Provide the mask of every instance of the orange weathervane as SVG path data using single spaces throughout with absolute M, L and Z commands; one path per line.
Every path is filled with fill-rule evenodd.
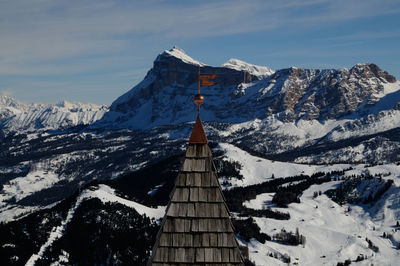
M 205 74 L 201 75 L 200 72 L 200 66 L 198 69 L 198 94 L 195 95 L 195 97 L 194 101 L 198 106 L 198 113 L 200 113 L 200 106 L 204 101 L 204 96 L 200 94 L 200 86 L 212 86 L 216 84 L 212 81 L 209 80 L 214 79 L 218 76 L 214 74 Z
M 200 106 L 204 101 L 204 96 L 200 94 L 200 86 L 210 86 L 215 85 L 215 83 L 209 80 L 214 79 L 218 76 L 214 74 L 210 75 L 201 75 L 200 72 L 200 68 L 199 66 L 198 75 L 198 94 L 195 95 L 194 101 L 198 106 L 198 113 L 196 121 L 191 135 L 189 140 L 189 144 L 207 144 L 208 142 L 203 126 L 200 119 Z

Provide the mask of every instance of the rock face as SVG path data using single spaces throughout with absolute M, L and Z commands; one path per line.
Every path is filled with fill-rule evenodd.
M 270 114 L 280 114 L 284 121 L 293 121 L 299 119 L 316 120 L 337 119 L 375 104 L 386 95 L 385 86 L 390 83 L 396 83 L 396 79 L 382 70 L 374 64 L 359 64 L 349 69 L 329 70 L 321 70 L 290 68 L 278 71 L 265 80 L 269 88 L 262 95 L 262 100 L 268 107 Z M 400 88 L 397 82 L 397 88 Z
M 197 88 L 197 78 L 199 67 L 202 74 L 216 74 L 215 86 L 201 88 L 205 98 L 205 102 L 202 106 L 202 117 L 204 121 L 235 122 L 241 122 L 264 118 L 272 116 L 284 122 L 292 122 L 300 119 L 309 120 L 319 120 L 336 119 L 351 115 L 356 116 L 364 115 L 371 108 L 388 94 L 399 90 L 400 85 L 395 78 L 374 64 L 359 64 L 349 69 L 325 69 L 327 70 L 291 68 L 273 71 L 266 67 L 253 66 L 239 60 L 230 60 L 221 67 L 211 67 L 199 62 L 185 54 L 180 48 L 175 48 L 165 51 L 156 58 L 153 68 L 149 71 L 144 80 L 128 92 L 120 97 L 111 105 L 110 112 L 100 121 L 99 125 L 121 128 L 142 129 L 150 128 L 154 126 L 180 123 L 194 120 L 192 110 L 196 108 L 192 100 Z M 395 104 L 379 108 L 392 109 Z M 398 93 L 393 96 L 399 98 Z

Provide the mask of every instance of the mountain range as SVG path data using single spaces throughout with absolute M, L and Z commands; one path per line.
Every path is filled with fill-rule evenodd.
M 288 256 L 302 265 L 335 264 L 350 259 L 355 261 L 362 251 L 364 263 L 389 266 L 399 254 L 400 236 L 395 225 L 400 218 L 400 202 L 398 196 L 400 181 L 400 81 L 373 63 L 358 64 L 350 68 L 336 69 L 305 69 L 293 67 L 276 70 L 231 59 L 220 67 L 209 66 L 190 57 L 181 48 L 175 47 L 159 54 L 143 80 L 108 106 L 63 102 L 55 104 L 23 104 L 9 97 L 0 96 L 0 208 L 1 234 L 10 238 L 0 237 L 0 264 L 96 264 L 143 264 L 148 257 L 158 225 L 156 220 L 162 215 L 179 168 L 196 115 L 193 97 L 197 90 L 197 73 L 217 75 L 214 86 L 200 88 L 206 102 L 201 106 L 201 117 L 214 154 L 215 162 L 229 208 L 235 213 L 235 225 L 241 243 L 248 246 L 250 260 L 259 265 L 283 265 Z M 308 240 L 304 248 L 288 245 L 280 237 L 281 229 L 295 232 L 298 227 Z M 123 236 L 124 229 L 142 241 L 141 248 Z M 80 251 L 77 242 L 92 247 L 86 258 Z M 278 193 L 286 193 L 284 198 L 291 199 L 282 209 Z M 391 234 L 390 238 L 381 239 L 382 233 Z M 327 235 L 325 239 L 319 237 L 322 229 Z M 310 224 L 301 223 L 302 219 L 310 219 Z M 78 225 L 86 220 L 87 229 Z

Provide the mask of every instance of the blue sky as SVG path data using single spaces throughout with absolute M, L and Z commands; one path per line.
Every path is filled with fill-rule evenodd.
M 24 102 L 57 102 L 63 100 L 109 104 L 140 81 L 152 66 L 154 60 L 159 53 L 176 45 L 185 50 L 188 55 L 209 65 L 219 66 L 231 58 L 237 58 L 253 64 L 270 66 L 273 70 L 293 66 L 309 68 L 332 68 L 351 67 L 357 63 L 372 62 L 400 79 L 400 0 L 292 0 L 238 1 L 234 0 L 218 1 L 168 1 L 156 0 L 144 1 L 78 0 L 0 0 L 0 94 L 7 95 Z

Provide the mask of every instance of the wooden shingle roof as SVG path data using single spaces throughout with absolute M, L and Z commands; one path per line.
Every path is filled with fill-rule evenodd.
M 206 143 L 201 144 L 189 142 L 184 161 L 179 174 L 168 206 L 148 265 L 158 266 L 167 265 L 244 265 L 234 233 L 229 211 L 227 207 L 217 178 L 210 148 Z

